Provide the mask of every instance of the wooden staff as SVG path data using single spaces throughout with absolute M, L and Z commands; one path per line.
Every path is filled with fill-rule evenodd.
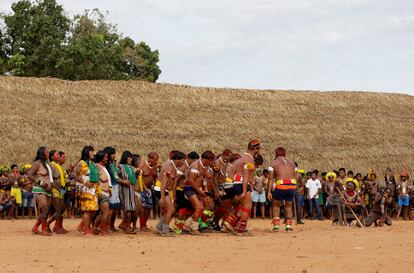
M 356 219 L 358 223 L 361 227 L 362 229 L 364 226 L 353 210 L 349 205 L 346 205 L 350 210 L 352 214 L 353 214 Z M 346 200 L 341 191 L 339 189 L 338 191 L 344 201 L 346 202 Z
M 33 197 L 35 200 L 35 214 L 36 220 L 38 218 L 38 214 L 37 201 L 35 197 Z M 30 207 L 29 209 L 31 209 Z

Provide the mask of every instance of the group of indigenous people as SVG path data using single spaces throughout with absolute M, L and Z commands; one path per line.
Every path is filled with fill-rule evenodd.
M 389 167 L 385 172 L 385 176 L 383 180 L 378 179 L 376 172 L 372 169 L 364 178 L 359 172 L 355 175 L 350 169 L 347 173 L 344 167 L 338 170 L 319 174 L 318 170 L 306 173 L 300 170 L 302 181 L 307 181 L 299 183 L 298 188 L 302 190 L 300 194 L 307 202 L 309 206 L 305 206 L 305 202 L 301 202 L 298 215 L 299 219 L 307 212 L 312 220 L 316 211 L 319 220 L 327 219 L 332 219 L 332 223 L 336 225 L 350 225 L 354 222 L 356 226 L 369 226 L 373 225 L 380 226 L 393 224 L 391 219 L 398 220 L 402 214 L 404 220 L 412 220 L 411 213 L 413 206 L 413 198 L 414 190 L 407 171 L 403 170 L 397 174 Z
M 260 153 L 261 145 L 259 138 L 248 142 L 246 152 L 238 154 L 226 149 L 219 154 L 209 150 L 199 154 L 193 151 L 187 154 L 177 150 L 170 151 L 167 161 L 159 163 L 160 155 L 153 150 L 144 158 L 129 151 L 122 152 L 118 162 L 116 149 L 110 146 L 96 152 L 92 146 L 86 146 L 81 150 L 80 158 L 69 167 L 65 168 L 66 156 L 64 152 L 40 147 L 32 164 L 25 164 L 20 170 L 14 165 L 10 168 L 1 167 L 0 211 L 7 211 L 9 217 L 15 217 L 16 208 L 23 206 L 29 216 L 36 214 L 36 221 L 32 229 L 32 233 L 48 236 L 53 233 L 64 234 L 68 232 L 63 226 L 63 214 L 71 218 L 76 210 L 81 211 L 81 219 L 76 229 L 82 235 L 109 235 L 114 232 L 123 232 L 127 234 L 152 231 L 162 236 L 172 236 L 185 233 L 195 235 L 206 232 L 226 232 L 236 235 L 251 235 L 248 228 L 251 217 L 255 218 L 258 210 L 263 218 L 268 214 L 271 218 L 271 231 L 278 232 L 283 229 L 288 232 L 293 231 L 293 219 L 298 224 L 303 224 L 302 220 L 307 215 L 314 220 L 315 212 L 319 220 L 332 219 L 333 224 L 363 226 L 391 224 L 391 217 L 409 219 L 411 215 L 413 189 L 407 171 L 401 171 L 397 177 L 391 169 L 387 169 L 384 181 L 378 181 L 374 170 L 365 177 L 342 169 L 321 174 L 316 170 L 307 173 L 288 157 L 284 147 L 275 148 L 274 159 L 267 167 L 263 167 L 264 159 Z M 148 220 L 159 206 L 159 219 L 153 231 L 148 226 Z M 118 218 L 122 219 L 119 225 L 114 224 Z

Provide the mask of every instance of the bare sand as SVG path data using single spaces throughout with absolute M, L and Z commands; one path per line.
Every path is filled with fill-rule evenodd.
M 332 227 L 329 221 L 307 221 L 305 225 L 295 226 L 294 233 L 269 233 L 270 220 L 256 220 L 251 223 L 252 236 L 236 237 L 228 234 L 214 233 L 199 236 L 183 235 L 171 238 L 164 238 L 151 233 L 139 233 L 135 235 L 127 235 L 119 233 L 109 237 L 96 236 L 85 238 L 74 231 L 79 219 L 65 220 L 64 226 L 71 232 L 66 235 L 54 235 L 50 237 L 36 236 L 29 232 L 35 220 L 0 220 L 0 238 L 2 250 L 0 256 L 0 272 L 46 273 L 51 272 L 163 272 L 229 272 L 233 273 L 254 272 L 297 272 L 301 273 L 324 272 L 414 272 L 414 259 L 410 256 L 414 251 L 414 222 L 399 221 L 388 227 L 377 228 L 373 227 L 360 229 L 356 228 Z M 149 226 L 154 226 L 155 222 L 151 221 Z

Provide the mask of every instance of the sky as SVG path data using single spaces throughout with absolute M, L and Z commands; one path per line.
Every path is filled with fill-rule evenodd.
M 269 0 L 128 0 L 57 0 L 70 16 L 81 12 L 86 9 L 98 9 L 109 12 L 108 21 L 118 24 L 118 30 L 136 41 L 144 41 L 160 52 L 160 67 L 162 71 L 158 82 L 185 84 L 198 86 L 265 89 L 312 90 L 346 90 L 392 92 L 404 93 L 414 95 L 414 1 L 410 0 Z M 15 1 L 0 0 L 0 12 L 10 12 L 10 4 Z

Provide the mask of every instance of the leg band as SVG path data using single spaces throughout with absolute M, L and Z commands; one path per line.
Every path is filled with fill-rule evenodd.
M 235 230 L 237 231 L 235 232 L 242 233 L 243 233 L 247 231 L 247 220 L 239 220 L 238 222 Z
M 281 225 L 280 224 L 280 218 L 278 217 L 274 217 L 272 221 L 272 225 L 277 226 Z

